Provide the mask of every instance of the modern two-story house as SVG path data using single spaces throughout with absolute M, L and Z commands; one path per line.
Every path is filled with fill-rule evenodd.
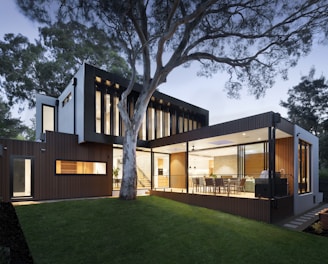
M 322 195 L 319 191 L 318 172 L 318 139 L 314 135 L 282 118 L 278 113 L 269 112 L 220 124 L 209 126 L 209 111 L 156 91 L 151 99 L 139 133 L 137 154 L 138 190 L 139 194 L 148 193 L 192 204 L 199 205 L 267 222 L 274 222 L 291 215 L 301 213 L 317 205 L 322 201 Z M 117 195 L 122 177 L 122 147 L 124 126 L 121 120 L 117 106 L 121 94 L 127 86 L 127 80 L 84 63 L 58 98 L 37 94 L 36 107 L 36 128 L 37 142 L 0 139 L 0 196 L 4 201 L 61 199 L 110 196 Z M 132 114 L 141 87 L 137 84 L 128 99 L 128 110 Z

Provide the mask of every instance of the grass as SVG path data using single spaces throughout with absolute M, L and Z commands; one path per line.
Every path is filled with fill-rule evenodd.
M 328 257 L 327 247 L 328 243 L 327 238 L 285 229 L 276 226 L 258 222 L 203 208 L 191 206 L 158 197 L 140 197 L 135 201 L 122 201 L 116 198 L 91 200 L 69 201 L 16 207 L 17 214 L 36 264 L 41 263 L 67 263 L 71 264 L 80 263 L 226 263 L 299 263 L 324 263 Z

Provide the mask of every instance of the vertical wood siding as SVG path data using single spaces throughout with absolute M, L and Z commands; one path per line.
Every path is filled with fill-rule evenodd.
M 288 190 L 290 195 L 294 194 L 293 193 L 294 179 L 294 150 L 293 146 L 294 142 L 292 137 L 287 138 L 279 139 L 278 140 L 277 138 L 275 148 L 276 146 L 276 166 L 275 168 L 278 173 L 282 168 L 284 170 L 286 175 L 288 179 Z
M 151 190 L 149 194 L 166 198 L 191 205 L 198 206 L 220 211 L 231 214 L 241 216 L 246 218 L 269 223 L 275 223 L 280 221 L 293 214 L 293 197 L 285 197 L 277 200 L 263 199 L 253 199 L 245 198 L 229 197 L 206 195 L 192 194 L 169 192 L 157 191 Z
M 149 194 L 162 197 L 188 204 L 207 208 L 224 212 L 240 216 L 247 218 L 265 222 L 270 223 L 271 221 L 270 208 L 271 204 L 269 199 L 251 199 L 245 198 L 227 197 L 207 195 L 191 194 L 182 193 L 166 192 L 156 191 L 152 190 Z
M 46 132 L 46 143 L 11 140 L 7 140 L 0 139 L 0 143 L 8 149 L 3 151 L 3 155 L 0 159 L 0 196 L 6 201 L 10 201 L 11 197 L 10 182 L 10 159 L 13 155 L 18 156 L 28 156 L 34 158 L 33 193 L 33 200 L 43 200 L 103 196 L 108 196 L 112 195 L 112 154 L 113 150 L 111 145 L 91 143 L 77 144 L 77 136 L 62 133 Z M 107 175 L 55 175 L 55 163 L 56 159 L 65 160 L 106 162 L 107 166 Z

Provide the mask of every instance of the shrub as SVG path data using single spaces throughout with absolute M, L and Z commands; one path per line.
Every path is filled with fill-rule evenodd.
M 317 222 L 312 225 L 312 227 L 315 233 L 320 234 L 324 231 L 323 230 L 322 225 L 320 221 Z

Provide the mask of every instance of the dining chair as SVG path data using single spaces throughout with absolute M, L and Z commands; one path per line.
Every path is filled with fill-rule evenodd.
M 208 189 L 212 190 L 214 192 L 215 189 L 214 184 L 213 178 L 205 178 L 206 191 L 207 193 Z
M 200 185 L 200 179 L 197 177 L 193 178 L 192 177 L 193 189 L 196 189 L 196 193 L 199 189 Z
M 221 188 L 227 192 L 227 185 L 225 184 L 223 179 L 221 178 L 216 178 L 214 179 L 215 187 L 215 192 L 218 188 L 219 193 L 221 193 Z
M 245 192 L 245 188 L 246 178 L 242 178 L 239 182 L 237 186 L 236 187 L 237 191 L 241 191 Z
M 204 177 L 199 177 L 199 186 L 200 192 L 205 192 L 205 182 Z

